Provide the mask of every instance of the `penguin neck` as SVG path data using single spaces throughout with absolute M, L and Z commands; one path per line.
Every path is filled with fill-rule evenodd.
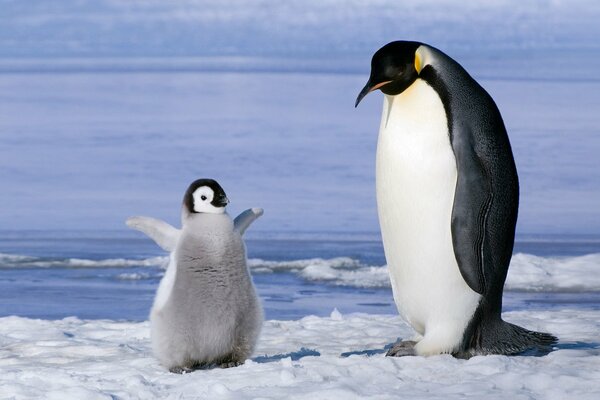
M 427 67 L 432 68 L 437 72 L 438 76 L 441 76 L 443 71 L 447 75 L 453 75 L 459 72 L 468 75 L 468 74 L 461 65 L 441 51 L 427 45 L 421 45 L 416 51 L 416 55 L 420 61 L 420 68 L 419 75 L 421 79 L 428 80 L 423 74 Z M 443 79 L 447 79 L 445 75 Z
M 432 47 L 425 45 L 421 45 L 416 52 L 421 61 L 422 67 L 419 74 L 419 79 L 425 81 L 428 85 L 434 89 L 442 101 L 446 113 L 448 124 L 448 131 L 452 142 L 454 135 L 454 130 L 453 122 L 456 116 L 456 99 L 450 96 L 450 93 L 459 93 L 464 91 L 466 86 L 473 85 L 483 89 L 458 62 L 451 58 L 441 51 Z
M 182 210 L 182 226 L 183 230 L 195 232 L 205 231 L 208 232 L 214 232 L 224 230 L 233 229 L 233 223 L 230 216 L 225 212 L 220 214 L 206 213 L 191 213 L 184 207 Z
M 431 116 L 432 109 L 435 109 L 439 104 L 439 95 L 431 85 L 425 79 L 417 78 L 414 83 L 404 91 L 397 95 L 385 95 L 384 100 L 380 130 L 380 132 L 390 130 L 396 130 L 398 123 L 402 124 L 402 129 L 419 130 L 419 126 L 427 126 Z

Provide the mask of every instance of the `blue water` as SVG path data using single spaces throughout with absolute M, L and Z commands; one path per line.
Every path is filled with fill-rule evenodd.
M 357 110 L 353 106 L 356 95 L 367 79 L 367 67 L 363 74 L 252 72 L 137 72 L 0 73 L 0 229 L 89 230 L 121 229 L 127 216 L 143 214 L 178 223 L 181 198 L 189 183 L 202 176 L 218 179 L 231 201 L 231 215 L 250 207 L 263 207 L 266 213 L 255 228 L 278 232 L 315 231 L 357 232 L 379 230 L 375 206 L 374 161 L 382 99 L 380 92 L 369 95 Z M 520 176 L 521 198 L 518 233 L 593 234 L 600 232 L 600 159 L 600 136 L 597 128 L 600 124 L 600 82 L 591 79 L 585 81 L 485 79 L 481 81 L 500 106 L 508 129 Z
M 164 270 L 157 266 L 138 265 L 115 267 L 74 267 L 66 264 L 69 259 L 103 260 L 110 259 L 144 259 L 165 254 L 151 241 L 133 233 L 115 231 L 97 232 L 5 232 L 0 233 L 0 253 L 34 256 L 39 263 L 56 261 L 51 267 L 19 267 L 0 265 L 0 316 L 16 315 L 34 318 L 55 319 L 70 316 L 93 319 L 100 318 L 134 320 L 138 321 L 147 319 L 157 286 Z M 307 315 L 328 316 L 335 307 L 342 313 L 358 312 L 392 314 L 396 312 L 390 288 L 364 288 L 354 285 L 338 286 L 325 281 L 310 281 L 291 271 L 276 271 L 271 273 L 254 273 L 254 279 L 268 319 L 297 319 Z M 247 240 L 248 257 L 272 261 L 289 261 L 313 258 L 330 259 L 337 257 L 349 257 L 369 265 L 385 265 L 381 243 L 375 234 L 347 235 L 343 237 L 330 234 L 271 234 L 262 232 Z M 589 308 L 600 309 L 600 292 L 587 293 L 535 292 L 505 292 L 505 310 L 564 308 Z M 560 255 L 575 256 L 600 252 L 600 241 L 582 237 L 530 237 L 517 241 L 515 251 L 546 257 Z M 123 274 L 143 275 L 141 279 L 122 279 Z
M 162 268 L 141 266 L 110 268 L 71 268 L 65 264 L 62 268 L 60 265 L 46 268 L 0 268 L 0 315 L 18 315 L 36 318 L 61 318 L 72 315 L 82 318 L 102 318 L 142 320 L 146 319 L 159 281 L 163 272 Z M 386 313 L 395 312 L 389 289 L 368 289 L 332 286 L 306 281 L 291 273 L 254 274 L 254 280 L 264 304 L 267 318 L 276 319 L 296 319 L 309 314 L 328 315 L 336 306 L 342 311 L 356 311 Z M 119 232 L 101 232 L 90 237 L 90 233 L 80 232 L 69 233 L 59 232 L 4 232 L 0 237 L 0 253 L 11 254 L 24 254 L 38 257 L 45 261 L 77 258 L 95 260 L 116 258 L 141 259 L 165 254 L 152 242 L 135 234 Z M 304 237 L 302 240 L 286 239 L 252 239 L 247 241 L 248 257 L 284 261 L 319 257 L 326 258 L 348 256 L 377 265 L 384 264 L 380 242 L 373 240 L 324 240 L 320 235 L 317 240 Z M 151 277 L 139 280 L 123 280 L 118 277 L 123 274 L 149 273 Z

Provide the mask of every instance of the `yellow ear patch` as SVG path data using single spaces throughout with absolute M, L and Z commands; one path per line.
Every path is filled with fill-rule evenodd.
M 422 68 L 423 67 L 422 62 L 420 55 L 418 51 L 416 51 L 415 54 L 415 59 L 414 66 L 417 73 L 420 73 Z

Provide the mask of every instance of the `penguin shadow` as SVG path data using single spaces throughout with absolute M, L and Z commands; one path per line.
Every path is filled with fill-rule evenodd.
M 270 356 L 259 356 L 251 359 L 253 361 L 259 363 L 265 363 L 278 361 L 289 357 L 292 361 L 296 361 L 304 357 L 317 357 L 321 355 L 318 351 L 302 347 L 299 351 L 282 354 L 278 354 Z M 341 353 L 339 357 L 346 358 L 355 355 L 361 355 L 369 357 L 375 355 L 387 353 L 389 349 L 393 347 L 394 343 L 390 343 L 379 349 L 369 349 L 350 351 Z
M 584 342 L 578 341 L 576 342 L 566 342 L 560 343 L 560 342 L 549 347 L 542 347 L 535 349 L 528 350 L 512 355 L 514 356 L 537 357 L 543 357 L 553 352 L 560 350 L 573 350 L 590 351 L 594 354 L 600 354 L 600 343 L 596 342 Z
M 574 350 L 591 351 L 595 354 L 600 354 L 600 342 L 584 342 L 579 341 L 575 342 L 571 342 L 559 343 L 549 348 L 544 349 L 540 348 L 526 351 L 511 356 L 542 357 L 547 355 L 552 352 L 560 350 Z M 380 349 L 369 349 L 352 351 L 341 353 L 340 356 L 344 358 L 354 355 L 360 355 L 368 357 L 381 354 L 385 354 L 393 347 L 395 343 L 391 343 Z M 451 355 L 458 359 L 463 359 L 467 360 L 475 355 L 472 354 L 466 355 L 468 354 L 457 353 Z M 401 339 L 399 337 L 397 341 L 398 343 Z
M 566 343 L 560 343 L 547 350 L 535 350 L 523 352 L 515 355 L 522 356 L 541 357 L 557 350 L 596 350 L 595 352 L 600 353 L 600 343 L 596 342 L 586 343 L 588 342 L 570 342 Z M 300 350 L 292 352 L 258 356 L 251 359 L 255 363 L 265 363 L 276 362 L 289 357 L 292 361 L 297 361 L 305 357 L 318 357 L 322 354 L 315 350 L 302 347 Z M 374 349 L 355 350 L 341 353 L 339 357 L 346 358 L 355 355 L 364 356 L 368 357 L 381 354 L 385 354 L 393 347 L 396 342 L 385 345 L 383 348 Z M 207 365 L 195 366 L 192 370 L 203 370 L 217 368 L 223 368 L 223 365 Z M 463 357 L 453 354 L 454 357 L 461 359 L 463 358 L 467 359 L 471 357 Z M 176 372 L 182 373 L 179 371 L 171 371 Z M 398 337 L 398 341 L 402 340 Z
M 600 343 L 596 342 L 584 342 L 579 341 L 575 342 L 570 342 L 558 343 L 549 347 L 543 347 L 535 349 L 528 350 L 512 355 L 513 356 L 536 357 L 543 357 L 553 352 L 560 350 L 573 350 L 590 351 L 594 354 L 600 354 Z
M 591 350 L 595 354 L 600 354 L 600 342 L 585 342 L 577 341 L 575 342 L 571 342 L 559 343 L 553 346 L 553 351 L 560 350 Z
M 372 356 L 380 354 L 385 354 L 392 348 L 395 343 L 396 342 L 385 345 L 382 349 L 369 349 L 344 352 L 339 355 L 343 358 L 347 358 L 353 355 L 360 355 L 369 357 Z M 398 341 L 400 341 L 400 338 L 398 338 Z
M 290 358 L 293 362 L 305 357 L 317 357 L 321 356 L 320 352 L 315 350 L 302 347 L 300 350 L 291 352 L 272 355 L 268 355 L 258 356 L 251 359 L 253 361 L 257 363 L 263 363 L 276 362 L 283 359 Z

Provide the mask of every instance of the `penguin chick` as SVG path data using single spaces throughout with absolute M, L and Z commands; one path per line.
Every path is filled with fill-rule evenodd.
M 129 227 L 145 233 L 163 249 L 170 252 L 170 261 L 166 272 L 159 286 L 150 315 L 152 348 L 159 361 L 172 372 L 180 373 L 200 368 L 220 367 L 224 368 L 240 365 L 252 354 L 260 332 L 263 320 L 263 311 L 247 266 L 246 253 L 242 235 L 252 222 L 264 213 L 260 208 L 247 209 L 232 221 L 225 209 L 229 201 L 221 186 L 213 179 L 198 179 L 191 184 L 184 195 L 182 210 L 182 229 L 177 229 L 163 221 L 147 217 L 131 217 L 125 222 Z

